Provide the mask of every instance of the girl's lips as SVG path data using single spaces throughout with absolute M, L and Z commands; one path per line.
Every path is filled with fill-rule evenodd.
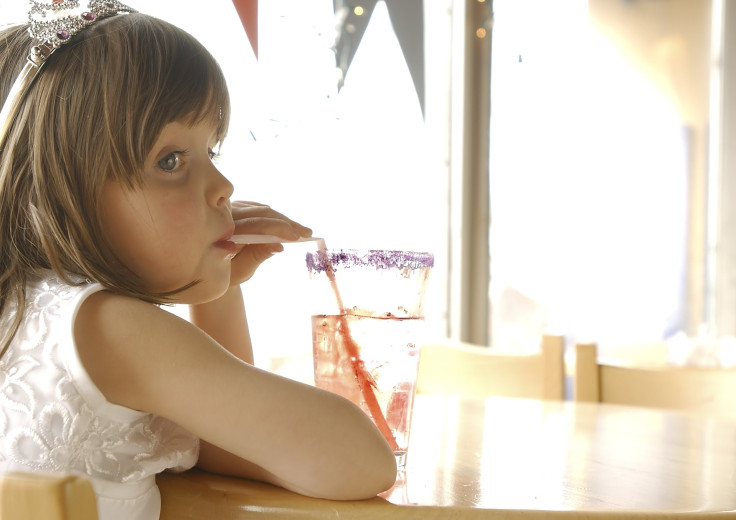
M 237 245 L 233 242 L 229 240 L 220 240 L 214 243 L 214 247 L 220 248 L 224 250 L 229 254 L 235 255 L 238 251 Z
M 230 256 L 234 256 L 238 251 L 238 246 L 232 241 L 232 237 L 234 232 L 235 225 L 231 222 L 230 225 L 226 232 L 214 243 L 215 247 L 225 250 Z
M 231 241 L 231 236 L 232 238 L 235 228 L 235 227 L 233 223 L 231 223 L 229 227 L 225 233 L 219 238 L 218 242 Z

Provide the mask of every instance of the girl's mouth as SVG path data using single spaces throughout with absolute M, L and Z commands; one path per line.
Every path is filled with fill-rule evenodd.
M 228 254 L 233 255 L 237 254 L 238 249 L 236 244 L 229 240 L 220 240 L 214 243 L 215 247 L 225 250 Z

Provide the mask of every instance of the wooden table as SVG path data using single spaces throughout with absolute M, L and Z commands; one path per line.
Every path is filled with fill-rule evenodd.
M 417 396 L 406 470 L 394 488 L 376 498 L 364 501 L 338 502 L 308 498 L 265 484 L 208 474 L 194 470 L 178 475 L 161 475 L 158 480 L 162 496 L 162 520 L 183 519 L 299 518 L 386 519 L 490 518 L 494 519 L 549 518 L 641 519 L 735 517 L 736 501 L 736 424 L 671 412 L 613 405 L 500 398 L 473 400 L 434 396 Z

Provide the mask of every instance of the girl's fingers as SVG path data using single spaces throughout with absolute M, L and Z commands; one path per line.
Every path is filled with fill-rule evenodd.
M 284 247 L 280 244 L 260 244 L 256 245 L 244 246 L 231 262 L 231 278 L 230 282 L 231 286 L 245 282 L 252 277 L 259 265 L 276 253 L 283 251 Z
M 268 216 L 290 221 L 289 218 L 267 205 L 249 202 L 235 201 L 231 205 L 231 210 L 234 216 L 241 214 L 245 216 L 249 215 L 258 216 Z
M 275 235 L 286 240 L 296 240 L 302 236 L 301 230 L 289 223 L 282 220 L 266 218 L 250 218 L 235 220 L 235 234 L 260 234 Z
M 232 201 L 231 206 L 231 211 L 235 227 L 235 234 L 247 234 L 274 235 L 287 240 L 296 240 L 302 237 L 310 237 L 312 233 L 310 229 L 294 221 L 267 205 L 248 201 Z M 269 244 L 253 244 L 243 246 L 231 262 L 231 285 L 239 284 L 251 278 L 259 265 L 278 252 L 283 251 L 284 247 L 279 242 Z
M 270 234 L 279 236 L 287 240 L 295 240 L 301 237 L 310 237 L 312 233 L 311 229 L 296 222 L 266 205 L 240 201 L 234 201 L 231 209 L 236 228 L 236 234 Z

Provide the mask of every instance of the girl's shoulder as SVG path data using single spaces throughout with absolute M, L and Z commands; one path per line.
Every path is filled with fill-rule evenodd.
M 74 340 L 81 360 L 87 372 L 108 401 L 131 408 L 158 414 L 157 406 L 151 399 L 157 395 L 157 387 L 178 375 L 173 369 L 176 358 L 191 356 L 192 344 L 206 341 L 202 332 L 189 322 L 151 303 L 103 290 L 88 295 L 79 307 L 73 327 Z
M 114 314 L 115 319 L 104 323 L 108 327 L 116 328 L 120 326 L 124 327 L 131 324 L 129 320 L 152 320 L 152 324 L 160 320 L 166 320 L 169 316 L 176 317 L 162 309 L 156 304 L 150 303 L 136 298 L 115 293 L 97 285 L 95 290 L 91 290 L 81 303 L 76 321 L 81 327 L 100 325 L 97 320 L 111 319 L 110 313 Z M 188 321 L 177 318 L 185 324 L 190 325 Z

